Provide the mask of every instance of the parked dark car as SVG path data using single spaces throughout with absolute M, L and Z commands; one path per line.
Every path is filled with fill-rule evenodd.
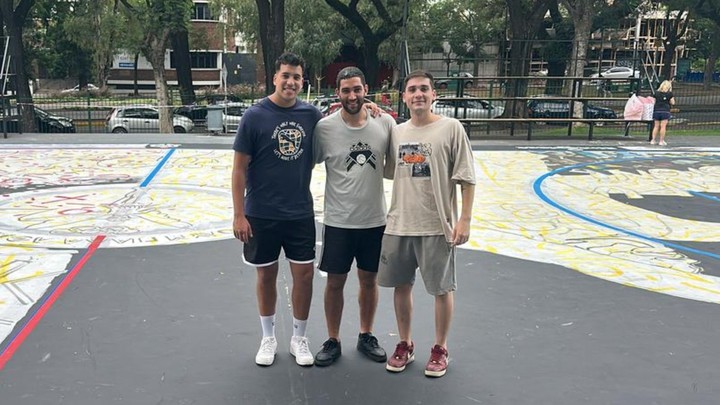
M 567 118 L 571 117 L 570 108 L 570 101 L 564 100 L 556 100 L 539 98 L 537 99 L 529 100 L 527 104 L 528 108 L 528 114 L 530 118 L 550 118 L 552 119 Z M 583 117 L 590 119 L 616 119 L 617 115 L 614 110 L 604 107 L 595 106 L 588 103 L 583 103 Z
M 192 120 L 195 126 L 199 126 L 202 127 L 207 126 L 207 121 L 208 105 L 188 105 L 175 108 L 174 110 L 174 114 L 186 117 Z M 237 123 L 234 118 L 227 118 L 227 116 L 237 117 L 241 117 L 250 105 L 242 102 L 229 102 L 225 104 L 219 103 L 214 105 L 224 107 L 223 114 L 225 117 L 224 121 L 230 121 L 231 126 Z M 235 119 L 239 122 L 239 118 Z
M 184 116 L 192 120 L 196 126 L 205 126 L 207 118 L 207 105 L 188 105 L 175 108 L 173 112 L 178 115 Z
M 76 129 L 72 119 L 62 116 L 54 114 L 35 106 L 34 108 L 37 131 L 43 133 L 75 133 Z M 14 106 L 6 110 L 4 120 L 6 124 L 6 131 L 9 133 L 18 133 L 20 129 L 20 118 L 16 107 Z M 28 132 L 24 127 L 22 132 Z M 0 125 L 0 132 L 2 132 L 2 128 Z

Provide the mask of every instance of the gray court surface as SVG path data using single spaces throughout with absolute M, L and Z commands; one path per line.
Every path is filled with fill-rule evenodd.
M 0 371 L 0 405 L 87 404 L 549 404 L 717 404 L 720 400 L 720 314 L 715 287 L 709 284 L 696 299 L 685 297 L 681 282 L 672 285 L 678 292 L 663 293 L 671 284 L 637 289 L 631 276 L 621 283 L 591 275 L 592 271 L 537 258 L 526 247 L 527 255 L 498 252 L 477 241 L 478 249 L 458 249 L 458 289 L 449 345 L 450 363 L 447 375 L 437 380 L 422 375 L 434 337 L 433 301 L 420 283 L 416 286 L 413 330 L 417 360 L 401 374 L 388 373 L 382 363 L 373 363 L 355 351 L 358 324 L 357 281 L 353 271 L 346 287 L 342 330 L 343 356 L 331 367 L 299 367 L 287 350 L 293 326 L 288 294 L 291 282 L 286 262 L 281 261 L 277 323 L 279 350 L 274 366 L 261 368 L 253 363 L 261 334 L 255 299 L 255 270 L 242 262 L 240 243 L 227 237 L 190 243 L 96 249 Z M 653 197 L 642 200 L 611 193 L 616 204 L 644 204 L 643 209 L 702 224 L 703 239 L 675 237 L 659 250 L 689 246 L 683 255 L 710 280 L 719 274 L 719 189 L 702 192 L 704 200 L 686 206 L 656 190 Z M 187 135 L 23 134 L 0 141 L 0 152 L 17 148 L 23 153 L 53 145 L 140 145 L 195 150 L 230 150 L 232 137 Z M 499 157 L 520 151 L 570 149 L 586 164 L 596 151 L 646 153 L 644 140 L 619 138 L 603 140 L 533 141 L 472 141 L 476 152 L 497 152 Z M 669 150 L 698 159 L 674 163 L 687 172 L 707 166 L 706 178 L 716 175 L 708 161 L 716 158 L 715 137 L 669 138 L 671 147 L 658 153 L 663 160 Z M 382 346 L 391 354 L 397 341 L 391 290 L 382 289 L 374 331 Z M 308 335 L 314 352 L 326 338 L 322 299 L 325 278 L 316 272 Z M 67 276 L 58 274 L 0 345 L 5 352 L 44 300 Z M 622 266 L 625 271 L 645 265 L 637 248 L 617 264 L 609 253 L 607 267 Z M 622 160 L 621 173 L 645 172 L 643 160 Z M 64 268 L 75 269 L 88 249 L 79 248 Z M 2 192 L 6 198 L 13 193 L 6 177 Z M 525 190 L 517 189 L 514 202 L 523 202 Z M 476 205 L 488 204 L 489 197 L 476 199 Z M 669 275 L 660 273 L 648 279 L 666 279 Z M 546 161 L 568 157 L 549 154 Z M 0 219 L 11 213 L 0 210 Z M 520 170 L 510 164 L 505 170 Z M 487 220 L 476 215 L 475 222 Z M 0 286 L 9 288 L 7 279 Z

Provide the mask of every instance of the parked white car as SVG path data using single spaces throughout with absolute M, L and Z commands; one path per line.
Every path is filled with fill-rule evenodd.
M 596 80 L 591 81 L 595 84 L 598 82 L 597 78 L 617 79 L 640 78 L 640 72 L 630 67 L 616 66 L 603 71 L 599 73 L 592 74 L 590 77 Z
M 152 106 L 122 106 L 113 109 L 106 119 L 106 131 L 114 133 L 126 133 L 131 132 L 135 133 L 152 132 L 159 132 L 159 112 L 157 108 Z M 184 133 L 191 132 L 194 127 L 193 121 L 186 117 L 174 113 L 172 120 L 173 120 L 173 132 L 178 133 Z
M 81 89 L 79 85 L 77 85 L 72 88 L 63 90 L 62 89 L 61 93 L 75 93 L 80 91 Z M 94 91 L 100 90 L 98 87 L 93 84 L 89 83 L 88 82 L 86 89 L 83 90 Z
M 454 72 L 449 75 L 454 79 L 444 79 L 436 80 L 434 85 L 436 89 L 440 90 L 451 89 L 456 89 L 460 83 L 464 88 L 468 89 L 474 87 L 474 77 L 471 73 L 467 72 Z
M 445 98 L 441 97 L 434 101 L 432 107 L 433 112 L 437 114 L 460 119 L 467 118 L 494 118 L 500 116 L 504 111 L 504 107 L 500 106 L 496 106 L 485 100 L 467 97 L 463 98 Z
M 331 97 L 317 97 L 313 99 L 310 103 L 318 109 L 324 115 L 328 115 L 328 112 L 331 105 L 336 102 L 339 102 L 339 98 L 333 96 Z
M 223 114 L 223 132 L 228 133 L 232 133 L 236 132 L 242 117 L 243 113 L 251 106 L 246 103 L 228 103 L 224 105 Z

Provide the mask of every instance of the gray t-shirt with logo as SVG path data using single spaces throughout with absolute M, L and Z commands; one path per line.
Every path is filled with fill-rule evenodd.
M 461 122 L 452 118 L 442 117 L 438 120 L 422 127 L 415 127 L 410 120 L 397 126 L 392 134 L 389 158 L 385 168 L 387 177 L 394 179 L 391 203 L 387 221 L 386 234 L 402 236 L 421 236 L 444 235 L 448 241 L 452 241 L 452 230 L 458 218 L 457 185 L 461 183 L 475 184 L 474 160 L 470 143 Z
M 325 163 L 327 174 L 324 201 L 324 223 L 334 227 L 357 229 L 378 227 L 386 224 L 386 206 L 383 185 L 383 171 L 391 133 L 395 125 L 393 118 L 386 113 L 374 118 L 364 110 L 359 113 L 368 115 L 365 125 L 361 127 L 352 127 L 344 123 L 340 110 L 319 121 L 315 129 L 313 150 L 315 163 Z

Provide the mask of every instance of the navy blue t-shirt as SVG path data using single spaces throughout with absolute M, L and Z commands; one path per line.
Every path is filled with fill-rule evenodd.
M 657 91 L 653 96 L 656 100 L 654 107 L 654 111 L 659 112 L 671 112 L 671 106 L 670 101 L 673 97 L 673 92 L 663 92 Z
M 309 187 L 313 165 L 312 137 L 315 126 L 322 116 L 318 109 L 309 104 L 299 100 L 291 108 L 282 108 L 271 102 L 268 98 L 264 98 L 257 104 L 247 109 L 243 116 L 239 125 L 233 147 L 235 151 L 250 155 L 246 186 L 245 207 L 245 215 L 254 217 L 277 220 L 293 220 L 314 216 L 312 198 Z

